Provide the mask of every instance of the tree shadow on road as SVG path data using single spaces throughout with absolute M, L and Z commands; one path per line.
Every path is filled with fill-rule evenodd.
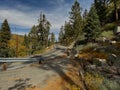
M 65 80 L 65 82 L 69 83 L 70 85 L 76 85 L 78 87 L 80 86 L 78 85 L 79 84 L 73 81 L 71 78 L 66 74 L 66 69 L 67 69 L 67 71 L 71 71 L 70 69 L 67 68 L 68 65 L 73 64 L 69 61 L 69 59 L 66 58 L 62 58 L 62 57 L 56 57 L 56 58 L 54 58 L 54 60 L 52 62 L 50 61 L 47 62 L 47 63 L 42 66 L 39 66 L 39 68 L 44 69 L 44 70 L 52 70 L 57 73 L 62 79 Z M 58 63 L 54 63 L 55 60 L 58 60 Z M 67 59 L 66 61 L 65 59 Z M 63 59 L 64 59 L 64 60 Z M 61 61 L 60 60 L 61 60 Z M 59 61 L 60 61 L 60 62 Z
M 33 84 L 29 84 L 29 82 L 30 78 L 25 78 L 27 79 L 19 79 L 14 81 L 16 82 L 14 86 L 8 88 L 8 90 L 23 90 L 28 87 L 31 87 L 32 85 Z

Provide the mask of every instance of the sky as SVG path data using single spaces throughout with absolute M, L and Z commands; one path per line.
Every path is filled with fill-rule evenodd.
M 0 0 L 0 24 L 5 20 L 3 19 L 7 19 L 11 29 L 11 32 L 15 34 L 19 34 L 22 35 L 27 34 L 29 33 L 32 26 L 37 24 L 38 22 L 39 17 L 41 12 L 45 14 L 47 19 L 51 24 L 52 25 L 50 31 L 51 33 L 52 31 L 55 35 L 57 39 L 58 37 L 58 35 L 61 25 L 64 25 L 65 21 L 68 21 L 69 19 L 69 13 L 71 10 L 72 5 L 73 5 L 75 0 Z M 93 0 L 78 0 L 78 3 L 79 1 L 81 8 L 82 6 L 82 11 L 84 11 L 84 9 L 88 9 L 89 10 L 91 5 L 93 2 Z

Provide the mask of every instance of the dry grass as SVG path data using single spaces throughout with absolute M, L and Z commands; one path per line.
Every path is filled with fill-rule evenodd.
M 86 60 L 92 60 L 94 58 L 106 59 L 107 58 L 107 54 L 98 52 L 91 51 L 93 52 L 84 53 L 80 53 L 78 56 L 78 58 L 80 58 Z
M 89 89 L 90 90 L 99 90 L 103 82 L 103 78 L 101 77 L 97 74 L 93 75 L 89 73 L 86 73 L 85 76 L 85 80 Z
M 106 59 L 108 55 L 106 53 L 94 51 L 94 48 L 93 47 L 89 47 L 82 50 L 82 53 L 79 54 L 78 57 L 79 58 L 86 60 L 91 60 L 95 58 Z

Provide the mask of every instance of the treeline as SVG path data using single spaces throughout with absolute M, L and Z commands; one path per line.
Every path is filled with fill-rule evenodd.
M 103 31 L 108 30 L 112 30 L 116 27 L 115 26 L 120 24 L 120 7 L 119 9 L 120 4 L 120 0 L 94 0 L 94 3 L 92 4 L 89 12 L 85 9 L 83 13 L 82 12 L 82 7 L 81 7 L 79 2 L 76 0 L 72 6 L 71 9 L 69 19 L 69 21 L 65 22 L 65 24 L 61 26 L 59 34 L 59 43 L 63 44 L 64 45 L 69 45 L 71 42 L 85 38 L 86 41 L 92 41 L 99 37 L 102 32 Z
M 55 37 L 54 33 L 50 33 L 50 29 L 51 25 L 49 21 L 47 20 L 45 15 L 41 13 L 39 18 L 38 20 L 38 24 L 33 26 L 27 36 L 26 33 L 24 36 L 16 35 L 11 34 L 11 32 L 7 19 L 5 19 L 1 26 L 0 33 L 0 57 L 16 57 L 25 56 L 33 54 L 35 54 L 39 53 L 47 47 L 53 45 L 55 42 Z
M 54 44 L 55 42 L 55 37 L 54 33 L 50 33 L 50 29 L 51 25 L 50 23 L 46 18 L 45 14 L 42 14 L 41 12 L 40 17 L 38 20 L 38 25 L 34 25 L 31 29 L 29 33 L 29 34 L 24 36 L 24 45 L 27 46 L 25 47 L 29 49 L 29 53 L 32 54 L 36 53 L 34 52 L 38 52 L 43 49 L 44 49 L 49 46 Z

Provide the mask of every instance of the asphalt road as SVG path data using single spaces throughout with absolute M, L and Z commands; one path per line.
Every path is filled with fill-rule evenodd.
M 44 53 L 40 55 L 30 56 L 33 57 L 37 58 L 41 57 L 42 60 L 43 58 L 43 63 L 49 60 L 53 59 L 58 56 L 60 56 L 65 52 L 66 48 L 66 47 L 59 45 L 55 45 L 55 47 L 49 51 Z M 26 62 L 19 62 L 7 63 L 7 70 L 12 70 L 22 68 L 26 66 L 30 66 L 28 65 L 32 64 L 36 62 L 28 61 Z M 3 71 L 2 65 L 0 65 L 0 71 Z
M 70 58 L 61 58 L 56 56 L 60 56 L 65 53 L 64 52 L 65 48 L 58 47 L 57 49 L 54 49 L 46 53 L 42 54 L 43 58 L 47 61 L 42 64 L 32 63 L 34 64 L 30 65 L 31 63 L 27 62 L 21 63 L 17 62 L 19 63 L 12 63 L 11 66 L 14 66 L 7 69 L 9 70 L 0 72 L 0 90 L 24 90 L 22 89 L 27 87 L 34 86 L 39 86 L 40 88 L 45 87 L 46 87 L 47 83 L 49 79 L 54 78 L 57 76 L 58 76 L 64 79 L 66 77 L 66 83 L 69 78 L 70 77 L 67 77 L 65 73 L 65 72 L 70 71 L 74 68 L 70 66 L 73 64 L 69 59 Z M 69 80 L 70 84 L 72 82 L 73 84 L 73 82 Z M 23 67 L 22 67 L 19 66 L 22 66 L 23 64 Z M 21 68 L 16 68 L 19 67 Z M 41 88 L 40 90 L 42 90 Z

